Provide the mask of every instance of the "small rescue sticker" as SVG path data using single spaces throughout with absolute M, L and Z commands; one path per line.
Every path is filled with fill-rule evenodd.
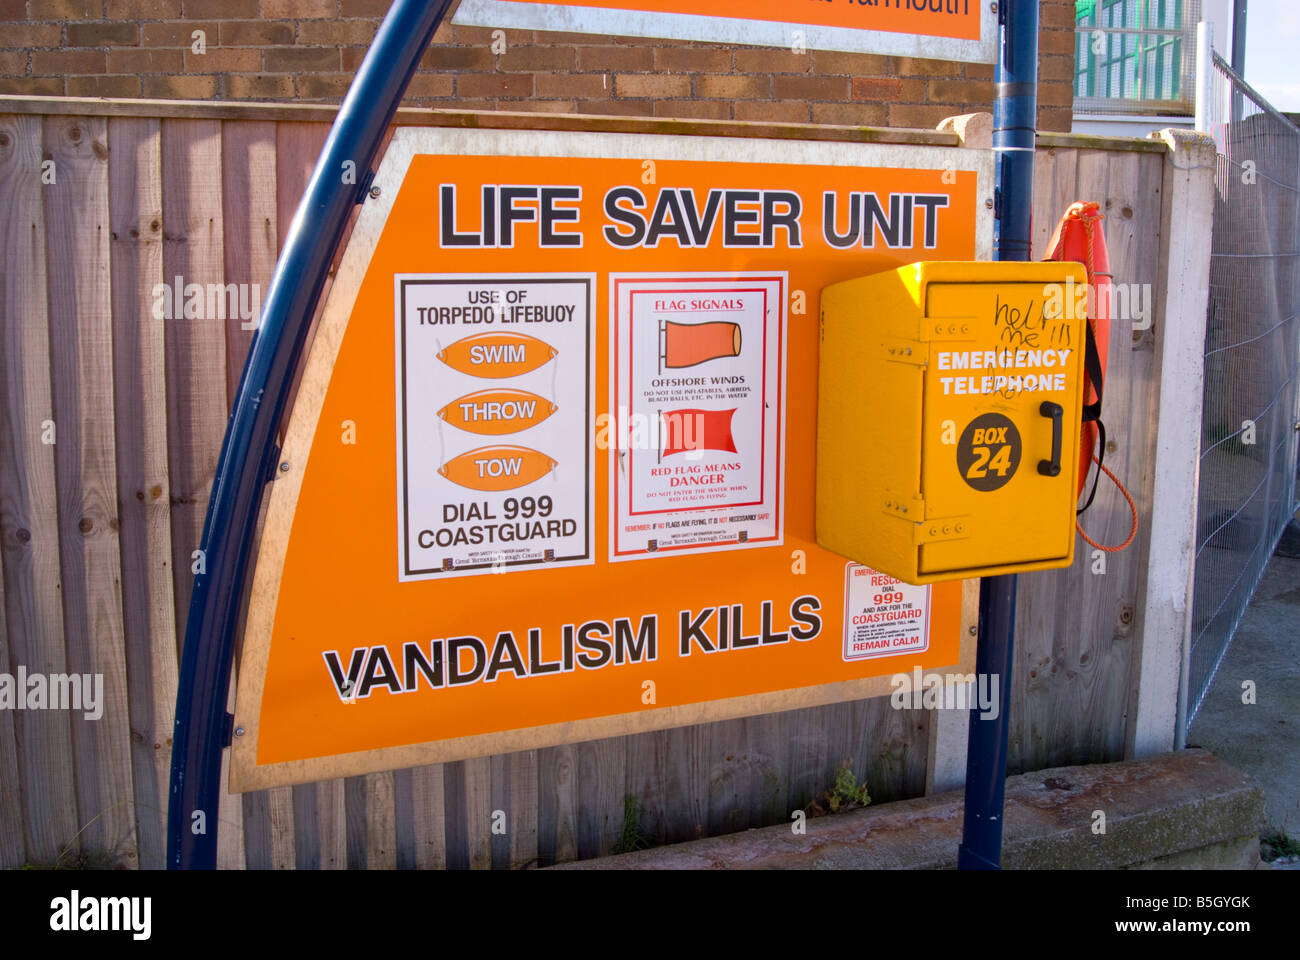
M 931 587 L 908 584 L 860 564 L 848 563 L 846 567 L 845 600 L 845 632 L 843 656 L 846 661 L 926 651 L 929 644 L 930 597 Z

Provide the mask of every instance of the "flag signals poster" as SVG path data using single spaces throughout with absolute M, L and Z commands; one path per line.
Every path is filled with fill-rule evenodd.
M 616 274 L 609 277 L 613 335 L 611 426 L 616 427 L 617 453 L 611 464 L 612 517 L 611 560 L 780 544 L 783 459 L 785 305 L 788 275 L 783 273 L 650 275 Z

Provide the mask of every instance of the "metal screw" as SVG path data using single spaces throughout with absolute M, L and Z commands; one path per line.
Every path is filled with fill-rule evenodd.
M 990 2 L 990 11 L 995 14 L 998 12 L 998 6 L 997 2 Z
M 381 193 L 381 188 L 376 185 L 370 187 L 369 193 L 370 197 L 376 199 L 380 197 Z
M 290 463 L 287 461 L 282 461 L 279 466 L 279 470 L 282 472 L 287 472 L 290 468 Z
M 968 630 L 970 636 L 977 636 L 977 626 L 971 625 Z
M 245 729 L 241 726 L 237 726 L 234 730 L 234 735 L 237 737 L 242 737 L 245 733 Z
M 1296 421 L 1294 425 L 1294 430 L 1299 431 L 1300 431 L 1300 421 Z
M 986 209 L 993 209 L 994 205 L 994 201 L 990 198 L 987 198 L 984 203 Z

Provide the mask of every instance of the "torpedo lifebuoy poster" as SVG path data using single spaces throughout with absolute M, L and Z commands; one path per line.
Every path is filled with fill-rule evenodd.
M 400 454 L 398 474 L 400 580 L 464 576 L 537 566 L 555 567 L 593 563 L 592 524 L 595 452 L 589 442 L 594 415 L 594 275 L 401 275 L 395 276 Z
M 782 436 L 784 401 L 783 366 L 787 272 L 773 273 L 666 275 L 614 274 L 609 279 L 614 377 L 611 407 L 617 454 L 611 461 L 611 560 L 768 546 L 781 543 Z
M 891 694 L 891 677 L 918 669 L 968 674 L 973 668 L 974 581 L 934 583 L 920 599 L 869 572 L 846 578 L 846 559 L 817 545 L 815 508 L 821 291 L 827 285 L 921 260 L 990 258 L 992 243 L 992 151 L 959 148 L 948 134 L 911 132 L 912 144 L 795 139 L 777 129 L 771 137 L 664 134 L 620 119 L 616 133 L 579 118 L 547 118 L 576 129 L 397 128 L 362 202 L 307 353 L 263 515 L 237 677 L 230 785 L 238 791 L 498 754 Z M 862 336 L 874 336 L 876 304 L 862 304 Z M 886 505 L 856 503 L 869 517 Z

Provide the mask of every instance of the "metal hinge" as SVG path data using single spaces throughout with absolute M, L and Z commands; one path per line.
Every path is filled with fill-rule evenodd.
M 882 508 L 889 515 L 912 521 L 921 521 L 924 517 L 925 502 L 922 497 L 915 495 L 906 499 L 898 499 L 890 498 L 885 501 Z
M 915 545 L 963 539 L 969 536 L 970 526 L 969 517 L 948 517 L 933 519 L 916 524 L 914 530 L 913 541 Z
M 884 342 L 883 347 L 885 351 L 887 361 L 905 363 L 921 366 L 926 366 L 928 362 L 929 352 L 927 344 L 917 340 L 897 339 L 892 339 Z
M 925 317 L 920 320 L 919 338 L 925 342 L 964 340 L 976 340 L 975 332 L 980 318 L 969 316 L 965 317 L 945 317 L 941 318 Z

